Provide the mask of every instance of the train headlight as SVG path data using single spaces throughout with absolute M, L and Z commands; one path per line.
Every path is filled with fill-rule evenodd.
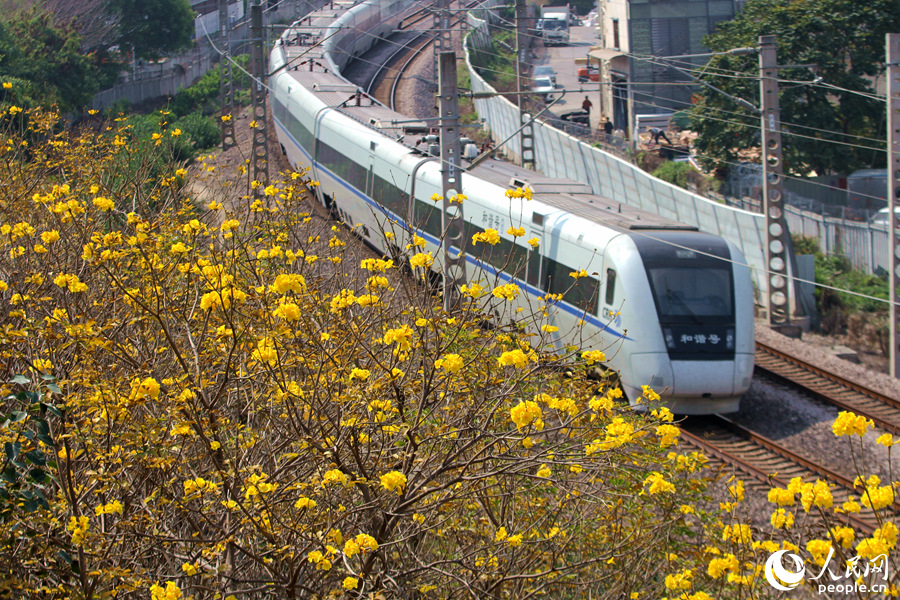
M 726 348 L 729 350 L 734 350 L 735 346 L 735 332 L 733 328 L 728 328 L 726 334 Z
M 675 349 L 675 339 L 670 328 L 663 328 L 663 331 L 666 345 L 668 349 Z

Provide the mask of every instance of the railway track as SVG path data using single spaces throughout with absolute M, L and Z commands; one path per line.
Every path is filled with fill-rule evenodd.
M 876 426 L 895 435 L 900 435 L 900 400 L 891 397 L 789 355 L 763 343 L 756 342 L 756 370 L 768 377 L 800 389 L 812 396 L 839 408 L 871 419 Z
M 804 482 L 812 482 L 817 477 L 835 484 L 832 491 L 835 506 L 848 500 L 851 494 L 859 497 L 861 492 L 850 479 L 822 465 L 800 455 L 770 439 L 753 432 L 721 416 L 712 416 L 699 419 L 693 419 L 682 424 L 682 438 L 685 442 L 698 448 L 709 456 L 731 465 L 762 483 L 772 487 L 786 488 L 792 478 L 801 477 Z M 869 536 L 879 526 L 875 515 L 867 508 L 860 513 L 844 515 L 848 525 Z M 895 514 L 900 513 L 900 503 L 895 502 L 891 508 Z
M 396 110 L 396 98 L 399 85 L 405 72 L 424 49 L 433 43 L 433 36 L 431 32 L 434 17 L 432 9 L 422 9 L 405 19 L 400 28 L 400 32 L 407 33 L 419 32 L 417 36 L 401 45 L 384 62 L 369 83 L 366 90 L 368 94 L 392 109 Z M 475 0 L 468 2 L 459 2 L 460 8 L 455 10 L 463 10 L 477 6 L 481 0 Z M 453 16 L 450 20 L 450 28 L 456 28 L 465 17 Z M 425 25 L 426 29 L 420 29 L 421 25 Z
M 396 110 L 395 100 L 399 83 L 412 62 L 431 41 L 426 32 L 422 32 L 398 46 L 396 50 L 380 67 L 373 77 L 366 91 L 371 96 L 392 109 Z

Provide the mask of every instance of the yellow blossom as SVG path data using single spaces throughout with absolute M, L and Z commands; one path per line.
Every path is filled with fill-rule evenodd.
M 442 369 L 451 373 L 455 373 L 461 370 L 464 365 L 463 359 L 457 354 L 445 354 L 442 358 L 435 361 L 435 368 Z
M 269 289 L 280 294 L 285 294 L 288 292 L 301 293 L 306 291 L 306 285 L 304 277 L 299 274 L 278 274 Z
M 522 401 L 510 410 L 510 417 L 519 430 L 537 421 L 540 421 L 542 417 L 542 411 L 539 405 L 533 401 Z
M 665 448 L 674 444 L 677 443 L 680 433 L 680 429 L 674 425 L 664 424 L 656 428 L 656 433 L 660 440 L 660 447 Z
M 783 508 L 778 508 L 771 516 L 770 521 L 774 529 L 790 529 L 794 523 L 794 517 L 792 513 L 787 511 Z
M 675 486 L 671 483 L 666 481 L 661 473 L 657 472 L 653 472 L 644 480 L 644 486 L 649 486 L 647 493 L 651 495 L 659 493 L 675 493 Z
M 794 492 L 786 489 L 776 488 L 771 488 L 768 493 L 768 501 L 779 506 L 790 506 L 794 504 Z
M 524 368 L 528 365 L 529 359 L 534 360 L 536 358 L 532 355 L 527 355 L 520 349 L 516 349 L 511 351 L 504 351 L 498 359 L 498 363 L 500 367 L 513 366 L 517 368 Z
M 323 485 L 328 484 L 337 484 L 345 486 L 349 483 L 348 477 L 341 471 L 337 469 L 333 469 L 326 472 L 323 476 Z
M 606 359 L 605 355 L 602 351 L 596 350 L 589 350 L 582 353 L 582 358 L 586 361 L 587 365 L 592 365 L 595 363 L 603 363 Z
M 482 232 L 475 233 L 472 239 L 474 244 L 481 242 L 494 245 L 500 242 L 499 232 L 494 229 L 490 228 Z
M 279 306 L 273 313 L 274 316 L 279 317 L 287 321 L 297 321 L 302 317 L 302 312 L 297 304 L 290 302 L 286 302 Z
M 518 297 L 520 289 L 515 283 L 508 283 L 503 285 L 498 286 L 492 290 L 492 294 L 494 297 L 501 298 L 511 301 Z
M 677 591 L 688 590 L 692 585 L 693 572 L 687 569 L 675 574 L 670 574 L 665 577 L 664 583 L 666 588 L 672 590 Z
M 863 417 L 847 411 L 841 411 L 832 426 L 832 429 L 835 436 L 853 435 L 864 436 L 868 428 L 873 427 L 875 423 Z
M 884 446 L 889 448 L 898 443 L 900 439 L 894 439 L 892 435 L 888 433 L 884 433 L 876 439 L 876 443 Z
M 155 399 L 159 396 L 160 390 L 160 384 L 152 377 L 148 377 L 139 382 L 136 379 L 132 384 L 132 397 L 137 400 L 148 397 Z
M 184 596 L 176 583 L 168 581 L 163 588 L 158 582 L 150 586 L 150 592 L 151 600 L 179 600 Z
M 418 253 L 413 256 L 409 259 L 410 266 L 415 269 L 416 268 L 429 268 L 433 263 L 433 258 L 430 252 L 428 253 Z
M 381 485 L 388 491 L 395 491 L 401 496 L 407 484 L 407 478 L 403 473 L 396 471 L 391 471 L 380 476 Z
M 370 371 L 366 369 L 357 368 L 353 368 L 350 374 L 350 379 L 357 379 L 362 381 L 366 381 L 370 375 Z

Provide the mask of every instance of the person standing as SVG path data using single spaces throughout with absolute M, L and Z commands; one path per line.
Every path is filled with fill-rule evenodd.
M 614 127 L 612 123 L 608 118 L 604 117 L 603 120 L 603 130 L 606 135 L 610 135 L 613 133 Z
M 585 96 L 585 98 L 582 104 L 582 110 L 586 112 L 589 117 L 592 106 L 592 102 L 590 101 L 588 96 Z

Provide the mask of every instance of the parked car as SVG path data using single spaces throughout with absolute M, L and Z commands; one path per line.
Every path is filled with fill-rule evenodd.
M 876 212 L 869 220 L 870 224 L 884 225 L 888 225 L 889 215 L 889 208 L 885 207 Z M 900 219 L 900 206 L 896 206 L 894 209 L 895 215 Z
M 549 77 L 554 85 L 558 84 L 557 83 L 557 74 L 551 66 L 547 65 L 534 66 L 532 72 L 532 78 L 545 77 Z
M 582 83 L 590 81 L 599 82 L 600 76 L 599 69 L 594 65 L 587 65 L 579 68 L 577 72 L 578 81 Z
M 532 79 L 532 92 L 542 98 L 546 102 L 552 102 L 554 98 L 553 94 L 557 88 L 549 77 L 538 77 Z

